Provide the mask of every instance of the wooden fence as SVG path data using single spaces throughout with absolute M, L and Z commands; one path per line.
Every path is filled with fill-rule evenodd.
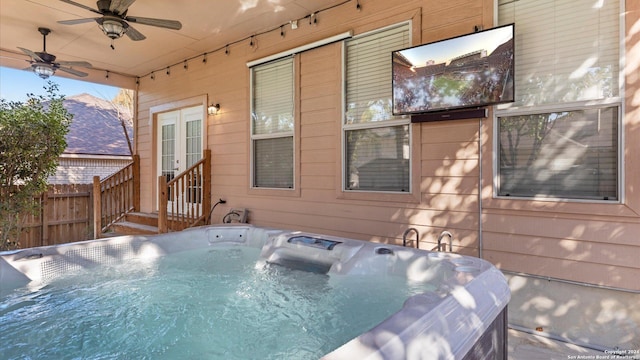
M 92 185 L 88 184 L 81 185 L 51 185 L 48 192 L 35 201 L 41 201 L 43 206 L 37 215 L 27 215 L 23 231 L 20 238 L 20 248 L 24 248 L 59 244 L 90 239 L 93 238 L 92 219 Z

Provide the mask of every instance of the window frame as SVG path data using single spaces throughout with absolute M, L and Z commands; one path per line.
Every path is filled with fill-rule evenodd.
M 365 200 L 397 201 L 419 203 L 419 179 L 420 173 L 415 160 L 419 159 L 420 143 L 420 126 L 410 122 L 412 117 L 408 116 L 375 122 L 352 124 L 347 124 L 346 120 L 347 116 L 347 41 L 355 40 L 399 27 L 406 26 L 409 38 L 407 47 L 413 46 L 414 37 L 413 19 L 409 19 L 355 35 L 352 39 L 342 41 L 342 94 L 340 120 L 340 168 L 339 185 L 336 189 L 338 193 L 338 198 L 344 199 Z M 404 192 L 398 191 L 363 189 L 348 189 L 346 181 L 348 176 L 347 163 L 347 132 L 354 130 L 366 130 L 380 128 L 390 128 L 398 126 L 407 126 L 409 133 L 408 145 L 409 149 L 408 169 L 409 173 L 409 190 Z
M 300 147 L 299 140 L 299 120 L 300 116 L 297 102 L 299 98 L 299 56 L 294 53 L 267 61 L 254 64 L 249 68 L 249 83 L 250 87 L 249 106 L 249 155 L 249 193 L 253 194 L 283 196 L 300 196 L 299 181 L 299 160 L 298 152 Z M 291 131 L 274 133 L 275 134 L 254 134 L 254 120 L 253 116 L 254 108 L 254 71 L 256 67 L 280 61 L 288 60 L 286 59 L 292 59 L 292 85 L 293 127 Z M 291 137 L 293 149 L 292 159 L 293 163 L 292 183 L 292 187 L 266 187 L 256 186 L 255 181 L 255 141 L 260 140 L 269 139 L 286 138 Z
M 618 52 L 619 56 L 618 69 L 618 95 L 600 99 L 552 103 L 530 106 L 511 106 L 504 104 L 493 106 L 493 123 L 492 162 L 493 166 L 492 177 L 493 199 L 573 203 L 606 204 L 621 204 L 625 202 L 624 169 L 625 130 L 624 123 L 625 110 L 624 61 L 625 56 L 624 35 L 624 17 L 620 17 L 618 25 Z M 537 196 L 533 194 L 529 196 L 514 196 L 500 195 L 500 161 L 499 157 L 500 139 L 500 117 L 530 115 L 545 113 L 602 109 L 614 106 L 618 107 L 617 130 L 617 141 L 616 158 L 617 162 L 616 177 L 616 186 L 617 198 L 613 200 L 551 196 Z M 498 13 L 499 0 L 494 0 L 494 18 L 495 27 L 500 25 Z M 625 12 L 624 0 L 618 0 L 620 14 Z M 518 31 L 517 22 L 516 23 L 516 31 Z

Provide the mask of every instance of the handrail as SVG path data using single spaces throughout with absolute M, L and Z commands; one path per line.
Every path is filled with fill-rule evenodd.
M 416 249 L 417 248 L 419 248 L 419 241 L 420 235 L 417 229 L 415 228 L 407 228 L 403 234 L 403 246 L 406 247 L 407 245 L 408 240 L 407 238 L 408 234 L 412 231 L 415 232 L 416 236 L 415 240 L 414 240 Z
M 211 172 L 211 150 L 204 150 L 203 158 L 169 181 L 162 175 L 158 177 L 158 229 L 159 233 L 182 230 L 205 222 L 211 199 L 211 186 L 210 182 Z
M 117 172 L 100 181 L 99 175 L 93 177 L 93 190 L 94 204 L 93 208 L 94 216 L 94 237 L 96 239 L 112 225 L 120 220 L 127 213 L 140 208 L 139 185 L 140 180 L 139 171 L 139 155 L 133 155 L 132 162 Z

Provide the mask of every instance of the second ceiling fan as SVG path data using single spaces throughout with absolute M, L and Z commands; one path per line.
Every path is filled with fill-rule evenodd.
M 127 15 L 128 9 L 136 0 L 97 0 L 97 10 L 71 0 L 61 0 L 61 1 L 101 15 L 98 17 L 57 21 L 61 24 L 70 25 L 80 24 L 94 21 L 98 23 L 101 29 L 112 41 L 121 37 L 126 34 L 131 40 L 136 41 L 144 40 L 146 37 L 128 23 L 133 23 L 158 27 L 176 30 L 180 30 L 182 26 L 180 22 L 175 20 L 159 19 Z

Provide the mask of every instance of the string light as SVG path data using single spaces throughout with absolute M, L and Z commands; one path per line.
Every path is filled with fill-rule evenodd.
M 206 64 L 207 62 L 207 55 L 210 53 L 220 51 L 224 48 L 225 55 L 230 55 L 230 45 L 238 44 L 248 39 L 250 47 L 255 47 L 257 44 L 257 36 L 267 34 L 280 28 L 280 35 L 283 39 L 286 34 L 284 30 L 285 25 L 291 25 L 292 29 L 298 29 L 298 21 L 308 17 L 309 19 L 309 25 L 314 25 L 318 23 L 317 14 L 330 10 L 334 8 L 339 7 L 351 2 L 351 0 L 344 0 L 343 2 L 336 4 L 330 6 L 312 13 L 300 19 L 292 20 L 285 24 L 279 25 L 279 26 L 244 38 L 227 44 L 225 46 L 212 51 L 203 53 L 202 55 L 198 55 L 184 60 L 183 65 L 184 69 L 188 71 L 188 66 L 187 62 L 200 56 L 202 56 L 202 62 Z M 359 0 L 356 0 L 356 9 L 360 12 L 362 8 Z M 166 74 L 170 76 L 170 66 L 179 65 L 179 62 L 167 67 Z M 152 80 L 155 80 L 155 71 L 153 71 L 149 74 Z M 136 84 L 139 84 L 139 80 L 136 80 Z

